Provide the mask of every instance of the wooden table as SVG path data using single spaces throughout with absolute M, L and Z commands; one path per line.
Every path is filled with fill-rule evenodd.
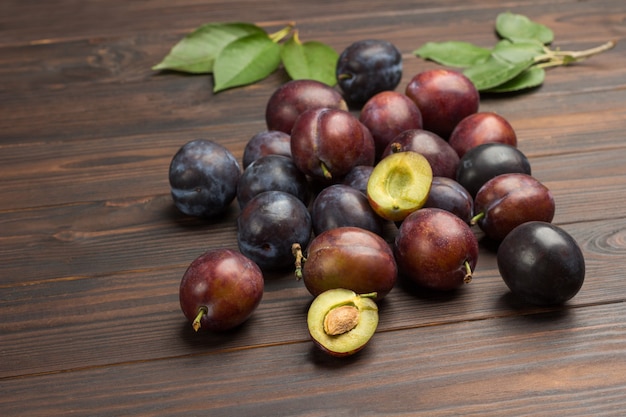
M 359 2 L 269 1 L 44 1 L 4 0 L 0 6 L 0 412 L 4 416 L 128 416 L 187 415 L 210 416 L 497 416 L 512 415 L 579 416 L 622 415 L 626 405 L 626 290 L 624 270 L 626 251 L 626 7 L 622 1 L 526 0 L 506 3 L 468 0 Z M 497 14 L 509 9 L 552 27 L 559 49 L 585 49 L 616 38 L 617 48 L 577 65 L 549 70 L 544 86 L 527 94 L 482 98 L 481 110 L 498 112 L 509 120 L 519 136 L 519 147 L 530 159 L 534 174 L 554 192 L 557 208 L 554 222 L 574 236 L 584 250 L 588 276 L 580 293 L 562 307 L 538 308 L 522 305 L 510 296 L 497 271 L 494 251 L 482 245 L 474 282 L 455 294 L 418 296 L 396 286 L 380 307 L 380 327 L 368 347 L 354 357 L 334 359 L 313 348 L 304 321 L 311 295 L 289 272 L 267 275 L 263 302 L 247 324 L 227 334 L 195 334 L 184 318 L 178 305 L 178 284 L 189 262 L 206 250 L 219 247 L 236 248 L 235 205 L 223 218 L 208 222 L 185 217 L 173 208 L 167 176 L 169 161 L 182 143 L 204 136 L 226 145 L 240 159 L 248 138 L 264 129 L 265 100 L 287 77 L 279 71 L 258 84 L 213 95 L 211 77 L 155 72 L 151 69 L 183 35 L 205 22 L 252 21 L 272 32 L 295 20 L 303 40 L 322 40 L 339 51 L 360 38 L 382 38 L 393 42 L 405 56 L 402 90 L 416 72 L 438 66 L 413 56 L 412 51 L 427 41 L 464 40 L 490 47 L 494 43 L 493 23 Z

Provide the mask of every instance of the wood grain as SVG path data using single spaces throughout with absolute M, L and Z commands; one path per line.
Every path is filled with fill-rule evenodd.
M 143 2 L 54 0 L 43 2 L 3 1 L 0 5 L 0 392 L 0 416 L 160 416 L 164 415 L 257 416 L 519 416 L 524 415 L 621 416 L 626 405 L 626 299 L 621 268 L 626 255 L 626 9 L 621 1 L 517 0 L 504 5 L 494 0 L 293 2 L 196 0 Z M 219 247 L 237 248 L 235 203 L 221 219 L 206 221 L 186 217 L 174 210 L 166 174 L 172 155 L 186 141 L 204 136 L 227 146 L 240 161 L 246 142 L 265 127 L 265 103 L 275 88 L 288 79 L 282 70 L 254 85 L 213 95 L 211 76 L 153 72 L 152 68 L 185 33 L 208 21 L 249 21 L 273 31 L 295 20 L 305 40 L 321 40 L 340 50 L 358 39 L 378 37 L 392 41 L 403 53 L 404 70 L 399 92 L 418 71 L 439 66 L 414 57 L 412 51 L 426 41 L 465 40 L 489 47 L 494 44 L 493 20 L 504 9 L 524 14 L 554 29 L 556 48 L 579 50 L 617 39 L 614 50 L 569 67 L 549 69 L 545 84 L 530 93 L 481 97 L 481 110 L 499 112 L 511 122 L 518 136 L 519 148 L 530 158 L 533 174 L 553 191 L 557 206 L 554 222 L 571 233 L 583 250 L 588 270 L 582 292 L 563 306 L 537 307 L 522 304 L 510 295 L 497 270 L 495 246 L 474 229 L 482 244 L 474 282 L 456 292 L 440 294 L 417 289 L 401 280 L 380 306 L 380 326 L 371 343 L 359 354 L 341 361 L 322 354 L 310 342 L 304 321 L 311 296 L 289 270 L 266 274 L 265 293 L 258 310 L 244 326 L 223 334 L 194 334 L 178 306 L 178 284 L 188 264 L 203 251 Z M 392 244 L 395 228 L 389 227 L 385 238 Z

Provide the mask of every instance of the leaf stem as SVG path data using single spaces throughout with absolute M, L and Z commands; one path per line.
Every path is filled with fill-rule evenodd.
M 568 65 L 574 62 L 577 62 L 598 54 L 609 50 L 616 46 L 616 41 L 609 41 L 601 45 L 581 51 L 569 51 L 551 50 L 546 47 L 546 53 L 535 57 L 534 61 L 537 68 L 544 68 Z
M 284 39 L 291 33 L 295 26 L 295 22 L 290 22 L 287 26 L 282 29 L 278 31 L 268 35 L 271 40 L 276 43 L 280 42 Z

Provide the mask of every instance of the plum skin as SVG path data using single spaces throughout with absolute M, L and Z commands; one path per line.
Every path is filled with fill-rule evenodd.
M 441 291 L 447 291 L 456 289 L 467 283 L 471 278 L 467 273 L 473 271 L 476 265 L 479 251 L 478 242 L 469 225 L 452 213 L 442 209 L 434 208 L 422 208 L 412 213 L 402 222 L 395 240 L 394 251 L 400 275 L 423 287 Z
M 207 310 L 200 320 L 200 329 L 212 331 L 225 331 L 238 326 L 247 320 L 258 306 L 262 298 L 264 286 L 264 280 L 260 268 L 251 260 L 240 253 L 226 248 L 209 250 L 192 261 L 182 277 L 179 288 L 179 302 L 184 315 L 191 323 L 195 320 L 202 307 Z
M 459 122 L 451 134 L 448 142 L 461 157 L 470 149 L 484 143 L 503 143 L 517 147 L 517 136 L 512 126 L 505 118 L 494 112 L 478 112 L 468 116 Z
M 501 240 L 512 230 L 517 226 L 528 221 L 540 221 L 551 222 L 555 213 L 555 202 L 551 192 L 548 188 L 535 178 L 529 175 L 520 173 L 509 173 L 499 175 L 486 182 L 479 190 L 474 201 L 474 210 L 478 218 L 476 222 L 481 230 L 490 238 L 494 240 Z
M 364 229 L 355 227 L 345 226 L 326 231 L 314 238 L 308 246 L 306 260 L 302 269 L 302 279 L 307 289 L 313 296 L 317 296 L 327 290 L 339 288 L 349 289 L 359 294 L 377 292 L 376 300 L 381 300 L 390 292 L 396 283 L 397 275 L 397 266 L 390 246 L 382 237 Z
M 561 304 L 573 298 L 579 291 L 583 285 L 585 274 L 585 261 L 582 251 L 573 237 L 561 228 L 550 223 L 539 221 L 531 221 L 523 224 L 512 230 L 502 241 L 497 252 L 497 263 L 500 274 L 506 285 L 515 296 L 525 302 L 536 305 L 552 305 Z
M 237 183 L 241 174 L 241 169 L 239 163 L 231 152 L 222 145 L 207 139 L 197 139 L 186 143 L 176 152 L 171 161 L 169 169 L 169 181 L 171 189 L 171 194 L 176 207 L 184 214 L 192 216 L 210 218 L 223 213 L 236 196 Z

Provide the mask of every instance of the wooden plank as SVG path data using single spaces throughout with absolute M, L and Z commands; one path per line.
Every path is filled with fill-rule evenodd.
M 626 407 L 626 363 L 623 356 L 626 331 L 626 302 L 569 309 L 545 313 L 474 321 L 377 333 L 364 351 L 347 360 L 337 360 L 320 353 L 308 341 L 235 350 L 218 354 L 197 352 L 189 356 L 153 361 L 139 361 L 107 367 L 97 367 L 30 377 L 0 380 L 0 407 L 9 415 L 102 415 L 209 414 L 213 416 L 245 415 L 250 416 L 284 415 L 297 416 L 356 415 L 424 415 L 433 416 L 478 415 L 482 416 L 527 415 L 616 416 Z

